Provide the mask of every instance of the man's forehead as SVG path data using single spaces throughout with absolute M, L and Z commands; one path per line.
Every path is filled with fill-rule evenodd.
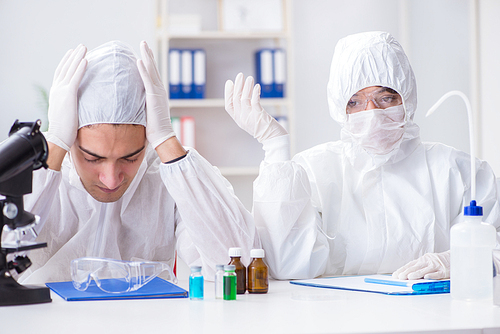
M 146 140 L 145 128 L 139 125 L 121 124 L 123 125 L 105 124 L 100 124 L 84 127 L 79 129 L 77 139 L 79 148 L 83 151 L 87 153 L 91 152 L 93 155 L 97 155 L 101 157 L 121 157 L 130 155 L 144 148 Z

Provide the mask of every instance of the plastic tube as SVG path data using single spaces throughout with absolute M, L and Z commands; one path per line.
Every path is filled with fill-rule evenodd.
M 468 115 L 469 131 L 470 152 L 471 160 L 471 201 L 476 199 L 476 176 L 475 153 L 475 149 L 473 113 L 470 102 L 466 95 L 460 91 L 455 90 L 449 92 L 445 94 L 430 108 L 426 114 L 426 117 L 430 116 L 445 100 L 452 96 L 456 95 L 462 98 L 466 105 Z

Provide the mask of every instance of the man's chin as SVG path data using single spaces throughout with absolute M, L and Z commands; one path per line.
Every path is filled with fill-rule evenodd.
M 110 203 L 118 201 L 122 196 L 117 197 L 103 196 L 91 196 L 97 201 L 103 203 Z

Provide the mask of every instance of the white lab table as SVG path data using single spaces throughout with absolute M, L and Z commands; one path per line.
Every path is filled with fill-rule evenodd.
M 70 333 L 74 334 L 83 333 L 232 333 L 236 334 L 251 333 L 445 333 L 500 333 L 500 307 L 493 305 L 492 301 L 474 302 L 464 302 L 453 300 L 449 294 L 410 296 L 393 296 L 370 293 L 308 287 L 293 285 L 286 281 L 271 281 L 269 294 L 252 294 L 238 295 L 236 301 L 222 301 L 214 298 L 214 286 L 212 282 L 205 282 L 205 299 L 201 301 L 192 301 L 186 298 L 178 299 L 161 299 L 67 302 L 52 292 L 52 303 L 29 305 L 0 307 L 0 333 Z M 180 281 L 179 285 L 187 289 L 187 281 Z

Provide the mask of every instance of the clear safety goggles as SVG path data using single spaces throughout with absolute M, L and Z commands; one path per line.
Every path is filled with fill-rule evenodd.
M 347 114 L 350 114 L 366 110 L 369 101 L 372 101 L 377 109 L 384 109 L 402 104 L 402 99 L 400 95 L 396 92 L 390 88 L 384 87 L 380 87 L 380 89 L 370 93 L 366 94 L 360 91 L 352 96 L 350 100 L 348 101 L 346 109 Z
M 84 291 L 88 288 L 93 279 L 99 289 L 109 293 L 123 293 L 137 290 L 149 282 L 163 271 L 167 270 L 173 283 L 177 283 L 177 279 L 174 274 L 170 266 L 164 263 L 149 261 L 126 261 L 103 258 L 86 257 L 71 260 L 71 274 L 73 285 L 77 290 Z

